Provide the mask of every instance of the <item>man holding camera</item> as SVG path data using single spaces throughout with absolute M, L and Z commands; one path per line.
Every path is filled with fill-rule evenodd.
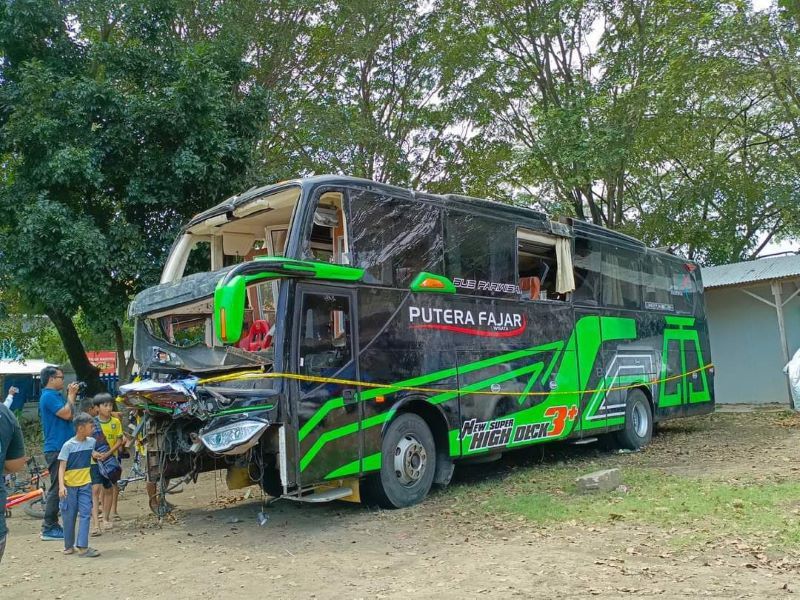
M 67 389 L 67 400 L 63 399 L 64 377 L 63 371 L 55 367 L 50 366 L 43 368 L 40 375 L 43 388 L 40 398 L 39 408 L 44 440 L 44 456 L 50 473 L 50 484 L 45 502 L 44 519 L 40 539 L 44 541 L 64 540 L 63 530 L 58 521 L 59 503 L 59 491 L 58 476 L 59 464 L 58 455 L 64 443 L 75 435 L 72 421 L 78 410 L 75 405 L 80 385 L 72 382 Z

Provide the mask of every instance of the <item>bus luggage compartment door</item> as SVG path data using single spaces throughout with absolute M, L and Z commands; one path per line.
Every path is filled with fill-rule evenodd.
M 522 446 L 570 434 L 576 410 L 569 414 L 564 405 L 571 397 L 568 393 L 574 384 L 574 352 L 559 352 L 562 348 L 557 344 L 543 344 L 538 347 L 523 348 L 487 358 L 485 352 L 458 351 L 458 377 L 461 424 L 457 442 L 458 450 L 450 454 L 466 456 Z M 561 357 L 559 369 L 554 368 Z M 558 389 L 558 395 L 550 393 Z

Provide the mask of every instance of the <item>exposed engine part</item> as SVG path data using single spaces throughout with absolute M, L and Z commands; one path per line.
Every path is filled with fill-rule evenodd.
M 200 425 L 194 422 L 178 421 L 169 429 L 173 431 L 172 439 L 174 440 L 174 448 L 181 453 L 192 453 L 192 448 L 195 442 L 192 436 L 196 436 Z M 167 445 L 165 449 L 170 448 Z
M 220 393 L 209 386 L 203 386 L 198 391 L 201 399 L 198 405 L 198 409 L 201 405 L 209 413 L 213 413 L 219 407 L 227 407 L 232 403 L 234 398 Z M 205 398 L 206 394 L 209 398 Z
M 196 454 L 203 450 L 204 446 L 197 433 L 192 431 L 189 435 L 192 442 L 190 449 L 192 453 Z

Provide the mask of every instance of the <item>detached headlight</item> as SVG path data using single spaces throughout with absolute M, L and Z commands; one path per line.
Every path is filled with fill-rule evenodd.
M 256 444 L 260 436 L 268 426 L 268 422 L 257 420 L 245 420 L 229 424 L 201 434 L 200 438 L 203 443 L 210 451 L 220 454 L 237 454 L 242 453 Z M 230 452 L 235 448 L 235 452 Z

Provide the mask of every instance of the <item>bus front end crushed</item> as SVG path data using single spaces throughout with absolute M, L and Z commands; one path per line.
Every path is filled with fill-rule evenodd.
M 146 377 L 120 388 L 123 402 L 137 414 L 139 445 L 146 451 L 147 479 L 166 488 L 176 477 L 193 482 L 201 472 L 224 469 L 228 471 L 228 484 L 232 489 L 258 483 L 271 495 L 280 495 L 283 489 L 278 471 L 279 433 L 282 425 L 281 380 L 274 378 L 274 352 L 270 344 L 277 327 L 247 327 L 255 332 L 246 338 L 247 348 L 214 343 L 213 296 L 220 283 L 232 270 L 228 268 L 217 272 L 197 274 L 154 287 L 138 295 L 130 307 L 130 316 L 135 320 L 134 355 Z
M 364 274 L 361 269 L 318 262 L 267 256 L 215 272 L 196 274 L 146 290 L 137 296 L 128 312 L 135 321 L 134 348 L 135 358 L 149 378 L 121 387 L 123 401 L 145 420 L 140 436 L 147 451 L 148 478 L 166 485 L 166 481 L 179 477 L 194 481 L 201 472 L 226 468 L 231 489 L 258 483 L 271 496 L 285 495 L 292 482 L 287 478 L 285 432 L 289 387 L 286 373 L 276 373 L 276 363 L 282 360 L 281 342 L 286 300 L 278 301 L 279 291 L 287 279 L 323 279 L 355 282 Z M 260 305 L 270 296 L 269 321 L 254 316 L 254 307 Z
M 201 472 L 225 468 L 228 472 L 228 482 L 231 489 L 258 483 L 272 495 L 279 495 L 282 488 L 277 467 L 278 461 L 280 421 L 279 416 L 280 393 L 271 387 L 273 381 L 263 377 L 220 382 L 206 381 L 195 376 L 170 378 L 160 375 L 162 380 L 145 380 L 121 387 L 123 402 L 139 414 L 141 426 L 139 438 L 146 450 L 148 479 L 167 485 L 169 480 L 179 478 L 193 482 Z M 262 375 L 268 376 L 269 371 L 263 371 Z

